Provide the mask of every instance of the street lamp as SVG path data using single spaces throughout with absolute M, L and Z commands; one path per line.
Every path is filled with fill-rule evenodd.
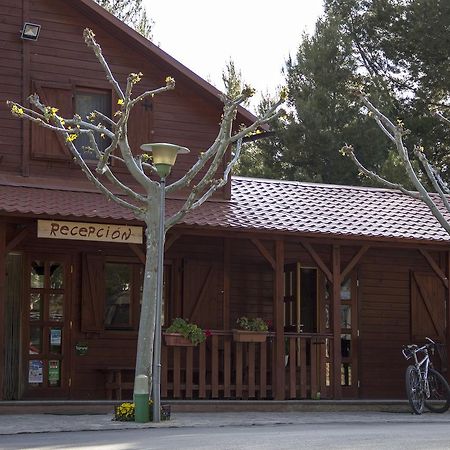
M 160 178 L 160 212 L 157 243 L 158 249 L 157 281 L 156 309 L 154 342 L 152 388 L 153 402 L 153 422 L 160 422 L 160 396 L 161 374 L 161 316 L 163 296 L 163 268 L 164 260 L 165 220 L 165 179 L 170 173 L 171 169 L 175 163 L 178 154 L 185 154 L 189 153 L 189 149 L 177 145 L 164 143 L 141 144 L 141 149 L 145 152 L 152 152 L 153 163 Z

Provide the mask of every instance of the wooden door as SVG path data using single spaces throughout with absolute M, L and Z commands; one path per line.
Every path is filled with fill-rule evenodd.
M 445 321 L 446 315 L 445 290 L 441 281 L 435 274 L 427 273 L 413 272 L 411 275 L 411 342 L 418 343 L 424 342 L 426 336 L 434 340 L 445 343 Z
M 223 272 L 216 263 L 202 260 L 185 260 L 183 270 L 183 302 L 181 306 L 181 317 L 185 318 L 203 328 L 216 329 L 223 329 L 223 281 Z
M 67 398 L 69 394 L 70 380 L 70 284 L 69 276 L 70 266 L 68 257 L 64 255 L 36 255 L 27 256 L 25 267 L 24 286 L 23 343 L 23 375 L 24 397 L 31 398 Z

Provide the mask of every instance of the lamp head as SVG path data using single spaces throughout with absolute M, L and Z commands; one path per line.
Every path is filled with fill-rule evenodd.
M 152 143 L 148 144 L 144 144 L 140 147 L 144 152 L 148 152 L 152 153 L 153 164 L 156 168 L 157 171 L 160 178 L 166 178 L 170 173 L 171 169 L 175 163 L 178 154 L 185 154 L 189 153 L 189 149 L 185 147 L 179 146 L 174 144 L 162 143 Z
M 34 40 L 34 41 L 38 39 L 41 27 L 41 25 L 25 22 L 23 26 L 23 28 L 21 32 L 21 38 L 27 40 Z

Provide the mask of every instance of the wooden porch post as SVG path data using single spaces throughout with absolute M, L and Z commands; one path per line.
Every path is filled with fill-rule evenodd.
M 276 400 L 285 400 L 285 374 L 284 351 L 284 315 L 283 294 L 284 282 L 283 278 L 284 268 L 284 242 L 279 239 L 275 241 L 275 275 L 274 298 L 274 322 L 276 338 L 275 355 L 276 366 L 275 377 L 275 389 L 274 396 Z
M 4 399 L 4 394 L 5 364 L 5 315 L 6 293 L 6 225 L 4 222 L 0 222 L 0 400 Z
M 450 250 L 447 253 L 447 279 L 449 280 L 449 284 L 446 290 L 446 340 L 447 362 L 447 372 L 446 376 L 448 381 L 450 381 Z
M 332 277 L 333 281 L 332 302 L 333 334 L 333 375 L 334 399 L 342 399 L 341 376 L 341 301 L 340 297 L 341 285 L 341 268 L 340 270 L 341 263 L 340 246 L 336 245 L 333 245 L 332 256 Z
M 223 265 L 224 265 L 223 276 L 223 330 L 230 330 L 230 283 L 231 261 L 231 243 L 230 239 L 224 238 L 224 258 Z

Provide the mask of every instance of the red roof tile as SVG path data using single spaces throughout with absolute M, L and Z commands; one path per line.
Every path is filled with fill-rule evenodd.
M 383 189 L 327 185 L 234 177 L 232 181 L 232 198 L 229 202 L 221 201 L 209 201 L 187 215 L 181 223 L 186 225 L 220 229 L 253 230 L 270 232 L 311 233 L 322 235 L 346 237 L 368 237 L 385 240 L 390 238 L 411 240 L 450 241 L 449 237 L 433 216 L 424 203 L 396 191 Z M 0 211 L 9 214 L 66 217 L 75 217 L 80 219 L 133 221 L 133 213 L 105 198 L 101 193 L 68 191 L 6 185 L 0 187 Z M 180 200 L 167 199 L 168 210 L 172 212 L 182 204 Z

